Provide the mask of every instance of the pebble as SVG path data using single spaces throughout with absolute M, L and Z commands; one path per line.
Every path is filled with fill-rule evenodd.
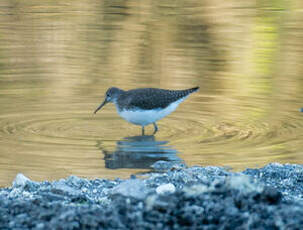
M 17 174 L 13 182 L 13 187 L 17 187 L 19 186 L 24 187 L 27 183 L 28 182 L 32 181 L 31 180 L 22 174 L 20 173 L 18 174 Z
M 175 186 L 171 183 L 167 183 L 169 184 L 164 184 L 157 187 L 156 190 L 157 194 L 173 193 L 176 191 L 176 190 Z
M 237 173 L 231 172 L 219 167 L 182 167 L 177 170 L 173 167 L 162 173 L 152 173 L 142 179 L 133 178 L 129 179 L 104 180 L 104 179 L 89 180 L 73 176 L 53 182 L 35 182 L 19 173 L 10 188 L 0 188 L 0 229 L 182 229 L 283 229 L 283 226 L 290 226 L 289 229 L 300 229 L 303 225 L 303 165 L 273 163 L 259 169 L 249 169 Z M 166 163 L 160 162 L 162 166 Z

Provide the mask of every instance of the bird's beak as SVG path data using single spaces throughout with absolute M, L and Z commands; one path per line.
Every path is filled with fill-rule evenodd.
M 108 103 L 109 102 L 105 99 L 101 105 L 100 103 L 100 105 L 94 112 L 95 115 L 99 109 L 100 110 L 104 105 Z

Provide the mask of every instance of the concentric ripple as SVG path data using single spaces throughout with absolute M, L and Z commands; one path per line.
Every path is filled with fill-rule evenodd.
M 179 150 L 186 150 L 190 149 L 194 152 L 201 152 L 201 150 L 208 152 L 219 152 L 220 147 L 230 151 L 250 151 L 254 152 L 257 148 L 272 148 L 277 145 L 287 145 L 288 142 L 295 140 L 301 135 L 299 130 L 302 130 L 302 122 L 297 117 L 292 114 L 286 114 L 287 118 L 283 117 L 272 121 L 252 121 L 246 120 L 245 122 L 237 121 L 220 120 L 213 117 L 209 114 L 196 111 L 187 112 L 182 110 L 173 114 L 159 122 L 159 131 L 156 135 L 163 141 L 170 141 Z M 1 117 L 0 124 L 0 132 L 1 142 L 5 142 L 13 144 L 31 143 L 37 145 L 70 146 L 80 148 L 93 148 L 97 141 L 107 142 L 109 145 L 114 146 L 114 142 L 125 137 L 140 134 L 141 130 L 139 126 L 135 126 L 124 121 L 115 114 L 113 109 L 109 112 L 104 112 L 96 116 L 86 113 L 80 111 L 71 113 L 37 113 L 9 114 Z M 152 133 L 152 126 L 148 126 L 146 131 Z
M 109 107 L 96 116 L 82 111 L 37 113 L 31 112 L 20 114 L 8 114 L 0 116 L 0 139 L 4 161 L 9 165 L 13 165 L 11 174 L 15 176 L 16 170 L 44 171 L 48 175 L 52 170 L 59 171 L 61 175 L 78 174 L 85 175 L 90 174 L 90 169 L 95 173 L 99 170 L 103 176 L 108 173 L 106 168 L 116 168 L 115 174 L 111 173 L 109 175 L 123 175 L 125 168 L 134 171 L 140 168 L 148 168 L 148 162 L 153 162 L 157 159 L 164 159 L 163 151 L 155 152 L 157 148 L 153 148 L 152 158 L 131 151 L 125 151 L 125 146 L 121 152 L 121 145 L 128 137 L 141 135 L 141 128 L 126 122 L 117 115 L 113 107 Z M 187 111 L 182 108 L 166 118 L 158 122 L 159 130 L 150 146 L 158 146 L 158 143 L 166 143 L 174 152 L 167 159 L 179 159 L 189 165 L 215 165 L 230 166 L 236 169 L 259 166 L 271 161 L 290 162 L 289 160 L 300 161 L 296 154 L 301 143 L 303 126 L 302 120 L 296 112 L 285 112 L 280 116 L 273 119 L 254 120 L 244 119 L 232 120 L 228 117 L 216 117 L 213 113 L 196 110 Z M 152 124 L 146 128 L 147 134 L 154 132 Z M 134 146 L 140 145 L 140 139 L 136 139 Z M 134 165 L 140 165 L 137 169 Z M 15 154 L 10 156 L 11 151 Z M 230 117 L 236 117 L 236 114 Z
M 11 141 L 21 140 L 27 142 L 32 142 L 38 144 L 54 144 L 77 145 L 90 145 L 95 142 L 95 139 L 102 138 L 108 129 L 112 130 L 119 129 L 119 126 L 114 124 L 116 123 L 112 121 L 109 128 L 106 121 L 109 117 L 103 117 L 103 123 L 98 118 L 86 113 L 70 113 L 60 114 L 56 113 L 52 114 L 47 113 L 43 114 L 40 114 L 31 113 L 19 115 L 14 114 L 3 116 L 0 122 L 0 135 L 2 140 Z
M 167 136 L 180 152 L 184 152 L 184 161 L 190 165 L 226 165 L 231 166 L 235 169 L 242 169 L 248 167 L 258 167 L 272 161 L 287 162 L 298 161 L 297 149 L 299 141 L 302 137 L 303 126 L 302 119 L 296 111 L 283 112 L 278 116 L 274 116 L 268 119 L 264 118 L 260 119 L 250 119 L 247 116 L 245 119 L 231 120 L 231 118 L 237 117 L 238 113 L 228 117 L 216 117 L 212 114 L 202 113 L 198 111 L 192 111 L 188 112 L 174 113 L 166 122 L 162 122 L 161 127 L 165 129 Z

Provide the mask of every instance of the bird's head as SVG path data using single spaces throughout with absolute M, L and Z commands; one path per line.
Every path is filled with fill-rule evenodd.
M 106 104 L 110 102 L 113 103 L 115 103 L 120 95 L 120 94 L 124 91 L 120 89 L 115 87 L 112 87 L 108 89 L 105 94 L 105 98 L 103 102 L 100 105 L 94 112 L 95 113 L 99 110 Z

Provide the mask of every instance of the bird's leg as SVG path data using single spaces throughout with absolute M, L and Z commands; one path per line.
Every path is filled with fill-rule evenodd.
M 142 126 L 142 136 L 144 136 L 144 126 Z
M 152 134 L 155 134 L 158 130 L 157 124 L 155 122 L 153 123 L 154 127 L 154 133 Z

